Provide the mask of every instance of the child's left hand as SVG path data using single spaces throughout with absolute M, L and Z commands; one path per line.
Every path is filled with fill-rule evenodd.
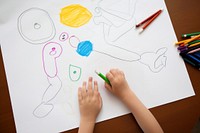
M 98 91 L 98 86 L 97 81 L 94 81 L 94 86 L 93 83 L 92 78 L 91 76 L 88 80 L 88 87 L 86 82 L 83 82 L 82 87 L 79 87 L 78 94 L 79 106 L 80 110 L 80 114 L 81 120 L 82 122 L 91 123 L 95 123 L 97 117 L 101 109 L 102 105 L 102 100 L 99 92 Z

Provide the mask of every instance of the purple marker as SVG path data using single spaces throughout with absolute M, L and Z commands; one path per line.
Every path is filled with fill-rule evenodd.
M 179 46 L 177 49 L 179 50 L 187 48 L 186 46 Z

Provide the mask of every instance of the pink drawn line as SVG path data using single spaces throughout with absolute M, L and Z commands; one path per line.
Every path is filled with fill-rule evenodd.
M 62 49 L 61 45 L 55 42 L 50 42 L 46 44 L 43 48 L 42 53 L 42 57 L 43 67 L 45 72 L 48 77 L 52 78 L 56 76 L 57 76 L 58 71 L 57 66 L 57 61 L 56 61 L 58 57 L 62 54 L 63 49 Z M 48 60 L 48 62 L 45 61 Z

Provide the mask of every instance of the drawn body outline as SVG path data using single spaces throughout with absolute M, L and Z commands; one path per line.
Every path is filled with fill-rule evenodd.
M 62 53 L 62 49 L 61 45 L 55 42 L 49 42 L 43 47 L 42 52 L 42 57 L 43 67 L 45 74 L 46 74 L 49 85 L 43 94 L 41 101 L 41 103 L 34 109 L 33 114 L 36 117 L 41 118 L 45 117 L 53 110 L 54 106 L 52 103 L 50 103 L 57 95 L 61 89 L 62 87 L 62 82 L 59 77 L 58 75 L 57 60 L 60 56 Z
M 61 55 L 62 51 L 62 47 L 58 43 L 54 42 L 46 43 L 53 38 L 54 38 L 55 34 L 46 40 L 42 42 L 35 42 L 27 41 L 27 39 L 25 39 L 23 34 L 21 30 L 21 24 L 20 22 L 23 15 L 25 13 L 32 9 L 44 11 L 43 9 L 37 8 L 30 8 L 22 13 L 19 17 L 18 20 L 18 29 L 20 34 L 24 40 L 32 44 L 37 44 L 48 43 L 43 47 L 42 56 L 42 60 L 45 74 L 46 74 L 49 85 L 43 94 L 41 101 L 41 103 L 37 106 L 33 112 L 33 115 L 39 118 L 41 118 L 45 117 L 53 110 L 54 106 L 51 102 L 56 96 L 62 87 L 62 82 L 58 76 L 57 73 L 58 73 L 57 64 L 57 58 Z M 141 54 L 139 54 L 114 44 L 113 43 L 123 36 L 128 32 L 134 28 L 135 27 L 131 27 L 127 30 L 118 36 L 113 39 L 109 40 L 108 36 L 111 34 L 109 26 L 113 23 L 107 19 L 104 18 L 103 22 L 99 21 L 101 22 L 99 24 L 95 23 L 95 22 L 94 18 L 93 20 L 96 25 L 103 24 L 103 29 L 104 39 L 106 43 L 114 48 L 118 49 L 120 51 L 125 51 L 131 54 L 135 57 L 131 59 L 128 59 L 122 58 L 112 54 L 112 52 L 110 53 L 99 50 L 94 49 L 90 49 L 90 52 L 94 51 L 100 54 L 106 55 L 112 58 L 123 61 L 130 62 L 137 61 L 144 65 L 146 65 L 151 71 L 155 73 L 159 72 L 163 69 L 162 68 L 166 66 L 167 57 L 165 55 L 167 48 L 165 47 L 159 49 L 155 52 L 145 52 Z M 44 50 L 46 46 L 51 44 L 51 43 L 55 44 L 61 48 L 60 55 L 52 60 L 51 68 L 47 67 L 46 63 L 45 65 L 46 59 L 44 54 Z M 61 33 L 59 40 L 65 42 L 68 38 L 69 40 L 69 44 L 74 48 L 76 48 L 82 43 L 88 42 L 88 40 L 84 41 L 80 41 L 80 39 L 74 35 L 70 37 L 69 37 L 68 33 L 64 32 L 63 31 L 63 35 L 66 35 L 64 39 Z M 135 11 L 135 9 L 131 11 L 133 11 L 129 18 L 124 18 L 108 12 L 102 8 L 98 5 L 96 9 L 96 13 L 97 12 L 101 10 L 105 12 L 110 15 L 112 15 L 121 19 L 128 22 L 131 20 L 134 20 L 133 15 Z M 146 54 L 156 56 L 154 55 L 158 53 L 159 53 L 156 57 L 153 63 L 149 64 L 142 58 L 148 55 Z M 48 106 L 51 108 L 47 112 L 41 115 L 38 112 L 41 106 Z M 55 47 L 52 47 L 51 51 L 50 51 L 48 56 L 53 56 L 58 53 L 57 52 Z M 79 44 L 75 44 L 78 46 L 73 45 L 71 42 L 71 38 L 73 38 L 74 36 L 78 40 Z M 34 29 L 36 30 L 41 28 L 41 25 L 38 23 L 34 23 Z M 48 96 L 50 91 L 52 91 L 54 90 L 53 94 L 50 95 L 52 96 Z M 118 28 L 123 25 L 118 24 L 114 26 Z M 53 23 L 53 29 L 54 29 L 53 34 L 55 31 L 55 27 Z M 135 0 L 134 8 L 136 5 L 136 1 L 138 0 Z M 51 19 L 47 12 L 45 11 L 50 19 L 51 21 Z M 107 24 L 103 23 L 104 21 L 108 22 Z M 161 61 L 161 63 L 156 63 L 157 61 Z M 132 1 L 134 0 L 129 0 L 129 4 Z M 92 43 L 88 46 L 92 47 Z M 90 53 L 86 55 L 88 56 L 91 54 Z M 58 83 L 54 83 L 55 80 Z M 100 2 L 104 0 L 100 0 Z M 164 58 L 162 59 L 159 58 Z M 55 88 L 53 89 L 50 88 Z

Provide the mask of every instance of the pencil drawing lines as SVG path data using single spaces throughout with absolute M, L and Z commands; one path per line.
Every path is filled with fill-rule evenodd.
M 42 54 L 42 59 L 44 71 L 47 77 L 47 78 L 49 85 L 43 94 L 41 101 L 41 103 L 37 106 L 33 112 L 33 115 L 36 117 L 41 118 L 45 117 L 53 110 L 54 106 L 51 102 L 56 96 L 59 92 L 62 87 L 62 82 L 59 77 L 58 75 L 57 64 L 57 60 L 60 56 L 62 53 L 62 49 L 61 45 L 55 42 L 49 42 L 43 47 Z
M 95 25 L 101 25 L 105 42 L 108 44 L 107 49 L 111 49 L 106 51 L 102 50 L 94 50 L 94 51 L 111 57 L 119 60 L 129 62 L 138 61 L 143 64 L 147 66 L 151 71 L 156 73 L 162 70 L 166 65 L 167 58 L 165 55 L 167 48 L 161 48 L 159 49 L 155 52 L 144 52 L 143 54 L 139 54 L 122 47 L 122 45 L 117 45 L 117 40 L 118 40 L 128 32 L 134 28 L 135 28 L 135 18 L 134 18 L 137 0 L 110 0 L 109 2 L 104 0 L 99 0 L 99 1 L 95 9 L 96 16 L 95 14 L 93 20 Z M 112 51 L 117 51 L 121 54 L 115 54 L 117 53 Z
M 45 43 L 53 39 L 56 33 L 55 27 L 53 22 L 51 18 L 48 13 L 44 10 L 39 8 L 31 8 L 29 9 L 24 11 L 18 18 L 17 24 L 19 33 L 24 40 L 32 44 L 40 44 Z
M 33 114 L 35 117 L 39 118 L 43 118 L 45 117 L 53 110 L 54 106 L 51 102 L 56 96 L 59 92 L 62 87 L 62 83 L 58 76 L 57 76 L 53 78 L 47 77 L 49 85 L 43 94 L 41 101 L 41 103 L 34 109 Z
M 131 19 L 132 19 L 132 18 L 134 14 L 135 8 L 132 7 L 135 7 L 136 1 L 134 0 L 109 0 L 111 1 L 100 0 L 97 5 L 97 8 L 101 8 L 101 10 L 119 18 L 124 19 L 122 20 L 127 20 L 127 21 Z
M 74 35 L 69 38 L 69 43 L 72 47 L 76 49 L 76 51 L 79 55 L 87 57 L 93 52 L 95 52 L 104 55 L 109 56 L 109 57 L 114 59 L 123 61 L 128 62 L 133 62 L 137 61 L 148 67 L 150 70 L 151 71 L 155 73 L 160 72 L 166 65 L 167 58 L 166 56 L 167 48 L 164 47 L 159 49 L 155 52 L 145 52 L 141 54 L 139 54 L 135 52 L 110 44 L 111 45 L 105 45 L 104 49 L 99 49 L 97 50 L 93 48 L 93 44 L 92 42 L 88 40 L 84 41 L 80 41 L 79 38 Z
M 141 57 L 140 56 L 140 55 L 134 52 L 126 50 L 120 47 L 114 46 L 109 50 L 111 51 L 106 51 L 106 52 L 98 50 L 94 50 L 95 52 L 106 55 L 114 59 L 121 60 L 121 61 L 130 62 L 139 61 Z M 112 49 L 116 49 L 118 51 L 117 53 L 112 51 Z M 123 54 L 120 53 L 125 53 Z
M 80 40 L 77 36 L 73 35 L 69 37 L 69 43 L 71 47 L 76 48 L 77 48 L 77 47 L 80 42 Z
M 164 47 L 159 49 L 155 52 L 146 52 L 142 54 L 141 55 L 141 59 L 138 61 L 141 63 L 147 66 L 148 66 L 148 67 L 152 72 L 157 73 L 161 71 L 164 67 L 166 67 L 167 58 L 165 54 L 166 54 L 167 50 L 167 49 L 168 48 Z
M 103 26 L 103 30 L 104 38 L 107 43 L 111 43 L 116 41 L 132 29 L 134 28 L 135 20 L 133 16 L 134 16 L 136 3 L 137 0 L 112 0 L 108 2 L 108 1 L 101 0 L 97 5 L 97 6 L 95 9 L 96 15 L 93 20 L 96 25 L 98 25 L 102 24 Z M 125 8 L 126 10 L 126 11 L 124 10 Z

